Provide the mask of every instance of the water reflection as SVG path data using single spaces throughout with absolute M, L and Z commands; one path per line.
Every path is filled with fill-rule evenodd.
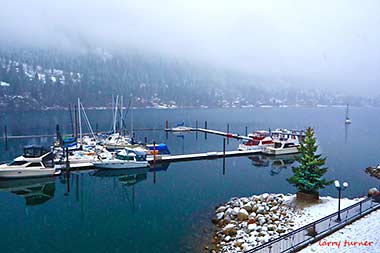
M 55 189 L 55 177 L 49 177 L 45 178 L 20 179 L 12 180 L 0 180 L 0 191 L 9 192 L 18 196 L 24 197 L 26 206 L 39 205 L 45 203 L 54 197 Z
M 300 157 L 300 154 L 290 154 L 292 155 L 271 156 L 261 155 L 257 155 L 251 156 L 248 158 L 252 161 L 252 165 L 255 167 L 269 168 L 270 170 L 270 175 L 275 176 L 273 175 L 278 175 L 283 169 L 287 169 L 292 167 L 295 162 L 297 157 Z
M 345 124 L 345 143 L 346 145 L 348 141 L 349 131 L 350 124 Z

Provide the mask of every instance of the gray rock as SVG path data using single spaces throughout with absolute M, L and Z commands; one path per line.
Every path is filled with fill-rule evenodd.
M 252 210 L 252 207 L 250 203 L 250 202 L 247 203 L 242 206 L 242 208 L 249 212 L 253 211 Z
M 279 209 L 279 207 L 280 206 L 276 205 L 271 208 L 270 209 L 271 212 L 277 212 Z
M 224 206 L 219 206 L 221 207 L 217 208 L 215 212 L 217 213 L 224 212 L 227 208 Z
M 266 219 L 264 217 L 260 217 L 258 220 L 258 222 L 261 226 L 262 225 L 266 223 Z
M 234 207 L 231 213 L 231 214 L 235 216 L 238 215 L 238 214 L 240 210 L 240 208 L 238 207 Z
M 229 235 L 235 235 L 237 233 L 237 229 L 235 225 L 233 224 L 227 224 L 223 229 L 224 234 Z
M 256 213 L 255 212 L 251 212 L 249 215 L 249 219 L 254 219 L 256 217 Z
M 251 231 L 252 231 L 256 230 L 257 226 L 256 224 L 249 224 L 248 226 L 248 230 Z
M 240 209 L 237 215 L 238 219 L 241 221 L 247 220 L 249 216 L 248 212 L 244 209 L 242 209 L 244 208 Z
M 221 220 L 224 216 L 224 212 L 220 212 L 216 214 L 216 218 L 217 220 Z
M 244 242 L 245 244 L 245 240 L 241 239 L 239 239 L 235 242 L 235 246 L 238 247 L 240 247 Z
M 257 210 L 255 212 L 259 214 L 263 214 L 265 211 L 265 207 L 260 205 L 261 206 L 258 206 Z
M 379 190 L 376 188 L 371 188 L 370 190 L 369 188 L 368 195 L 369 197 L 374 196 L 378 194 L 379 194 Z
M 266 200 L 268 198 L 269 194 L 267 193 L 265 193 L 260 196 L 260 201 L 262 201 L 262 202 Z

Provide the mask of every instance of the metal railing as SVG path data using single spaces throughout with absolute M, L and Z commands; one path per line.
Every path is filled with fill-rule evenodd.
M 343 209 L 340 211 L 341 221 L 337 221 L 338 216 L 338 212 L 332 214 L 309 224 L 295 230 L 289 233 L 274 239 L 268 242 L 258 246 L 246 252 L 247 253 L 259 252 L 262 253 L 292 252 L 297 251 L 319 240 L 361 217 L 379 208 L 380 208 L 380 204 L 377 198 L 376 202 L 371 196 L 355 204 Z

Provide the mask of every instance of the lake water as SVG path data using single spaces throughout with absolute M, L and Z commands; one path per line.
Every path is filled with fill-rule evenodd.
M 69 180 L 63 178 L 5 181 L 0 181 L 0 236 L 1 252 L 191 252 L 199 252 L 209 234 L 214 207 L 234 196 L 246 196 L 268 192 L 294 193 L 296 189 L 289 185 L 285 179 L 291 176 L 292 157 L 272 158 L 254 156 L 249 157 L 227 158 L 224 170 L 222 159 L 193 161 L 174 163 L 158 168 L 154 171 L 140 170 L 119 175 L 96 173 L 92 171 L 71 173 Z M 218 109 L 134 110 L 134 125 L 135 129 L 148 128 L 163 129 L 166 119 L 172 124 L 183 121 L 188 125 L 195 126 L 196 119 L 201 127 L 207 119 L 209 129 L 226 130 L 228 122 L 231 132 L 244 134 L 246 125 L 249 131 L 272 128 L 304 128 L 311 126 L 315 128 L 321 152 L 328 157 L 327 164 L 330 169 L 326 175 L 328 179 L 336 179 L 349 182 L 350 186 L 343 194 L 348 197 L 364 196 L 370 187 L 378 187 L 380 182 L 364 173 L 364 168 L 378 163 L 380 159 L 379 108 L 351 108 L 353 124 L 348 127 L 344 126 L 345 108 L 249 108 L 243 109 Z M 8 113 L 0 115 L 0 126 L 7 125 L 9 135 L 41 134 L 54 133 L 56 124 L 60 124 L 62 132 L 71 132 L 68 111 L 46 111 L 42 112 Z M 166 142 L 172 153 L 177 154 L 207 151 L 222 151 L 224 137 L 209 135 L 191 133 L 181 135 L 167 134 L 161 130 L 151 131 L 135 131 L 136 138 L 142 140 L 147 137 L 149 141 Z M 41 138 L 9 140 L 9 150 L 5 151 L 4 142 L 0 140 L 0 161 L 8 160 L 21 154 L 23 145 L 37 144 L 50 145 L 52 138 Z M 112 116 L 110 111 L 87 111 L 88 116 L 94 127 L 97 123 L 100 130 L 110 130 Z M 332 185 L 321 191 L 321 195 L 338 195 Z M 235 150 L 240 142 L 230 139 L 226 149 Z

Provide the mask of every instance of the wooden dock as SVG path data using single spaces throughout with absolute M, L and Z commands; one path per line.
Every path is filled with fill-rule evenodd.
M 239 151 L 238 150 L 234 151 L 218 152 L 211 152 L 199 153 L 180 155 L 162 155 L 164 156 L 157 155 L 154 160 L 153 156 L 147 158 L 148 162 L 151 163 L 155 163 L 153 162 L 159 163 L 172 162 L 187 161 L 192 160 L 213 159 L 226 157 L 245 156 L 246 156 L 258 154 L 263 153 L 259 150 L 257 150 Z
M 250 140 L 251 138 L 247 136 L 237 134 L 233 133 L 225 132 L 214 130 L 202 128 L 193 128 L 189 127 L 183 130 L 178 130 L 174 128 L 166 128 L 165 131 L 172 132 L 186 132 L 195 131 L 222 136 L 229 138 L 233 138 L 241 140 Z

